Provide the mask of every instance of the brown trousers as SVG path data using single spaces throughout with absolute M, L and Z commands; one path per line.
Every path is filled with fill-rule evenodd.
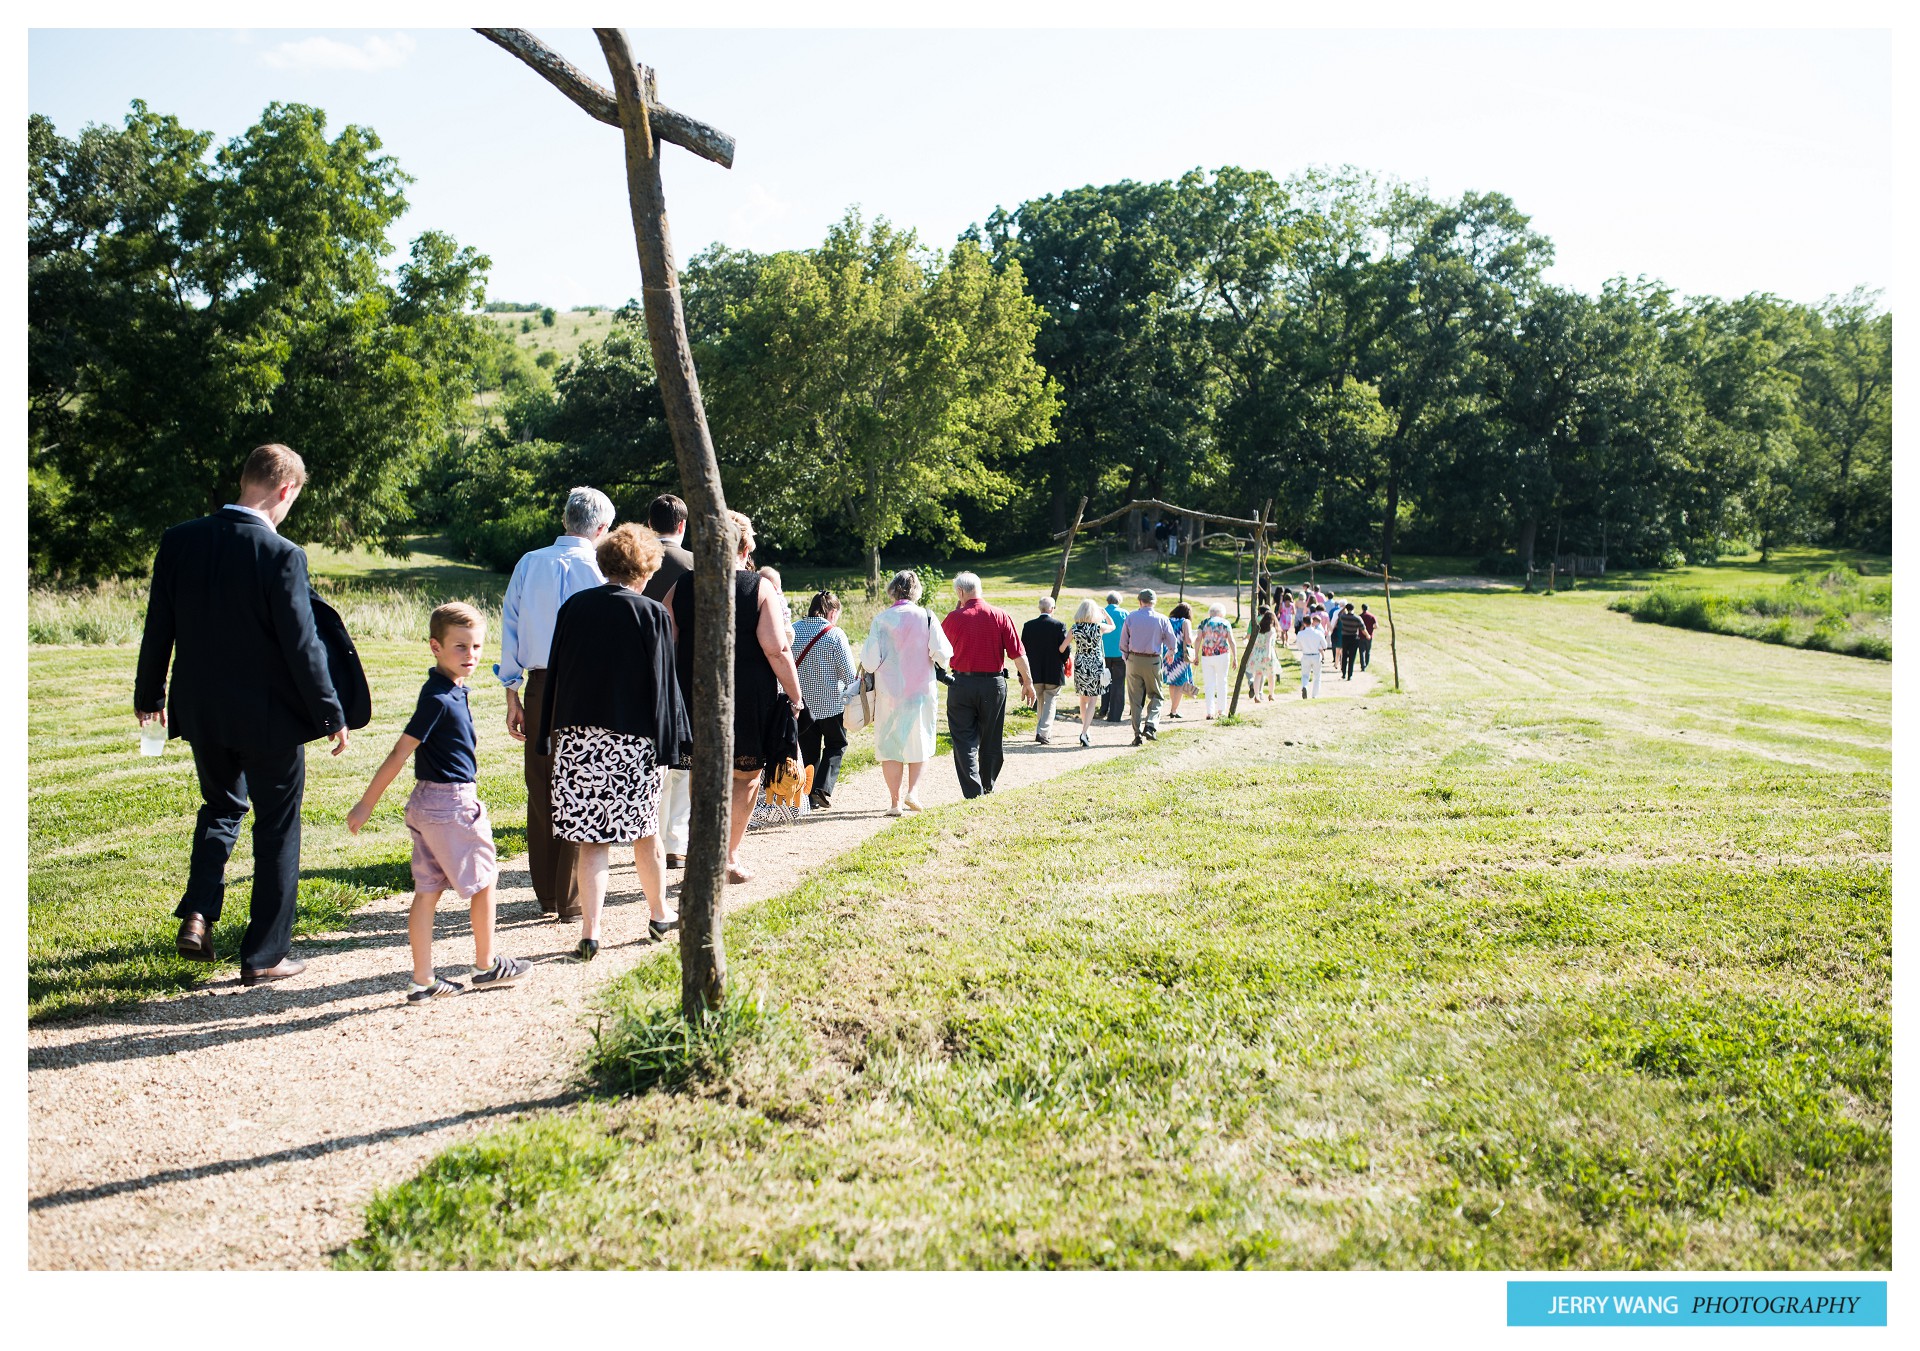
M 522 691 L 525 731 L 525 778 L 528 794 L 528 847 L 531 882 L 541 910 L 570 920 L 581 913 L 575 881 L 576 846 L 553 835 L 551 789 L 554 757 L 536 752 L 543 729 L 538 722 L 546 672 L 542 670 L 526 671 Z

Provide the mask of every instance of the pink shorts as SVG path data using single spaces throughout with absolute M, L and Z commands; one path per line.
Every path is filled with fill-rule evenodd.
M 417 781 L 404 815 L 413 843 L 411 866 L 416 891 L 435 892 L 451 889 L 464 899 L 496 881 L 498 866 L 488 815 L 473 783 Z

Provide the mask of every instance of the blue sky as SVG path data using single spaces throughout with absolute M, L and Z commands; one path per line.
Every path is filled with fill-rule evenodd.
M 998 206 L 1088 183 L 1165 177 L 1231 162 L 1284 175 L 1307 166 L 1348 164 L 1425 183 L 1442 196 L 1473 188 L 1507 192 L 1557 244 L 1555 281 L 1592 290 L 1610 276 L 1649 274 L 1688 294 L 1768 291 L 1807 302 L 1863 284 L 1891 290 L 1893 280 L 1892 41 L 1885 31 L 1477 31 L 629 30 L 638 57 L 658 69 L 664 101 L 732 132 L 740 149 L 731 172 L 670 150 L 667 188 L 677 253 L 683 260 L 712 241 L 761 250 L 812 246 L 850 204 L 945 242 Z M 466 29 L 34 31 L 28 35 L 28 104 L 70 134 L 88 121 L 119 122 L 134 97 L 223 139 L 243 131 L 272 99 L 319 104 L 331 122 L 370 125 L 415 180 L 395 242 L 436 227 L 492 256 L 492 296 L 557 304 L 618 303 L 638 291 L 616 131 L 592 122 L 515 60 Z M 604 83 L 604 62 L 588 29 L 535 31 Z

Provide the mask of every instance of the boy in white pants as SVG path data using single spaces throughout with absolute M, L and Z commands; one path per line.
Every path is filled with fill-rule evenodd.
M 1322 626 L 1322 617 L 1317 614 L 1297 636 L 1297 650 L 1301 668 L 1301 698 L 1308 698 L 1310 687 L 1312 697 L 1318 697 L 1323 653 L 1328 645 L 1328 638 Z

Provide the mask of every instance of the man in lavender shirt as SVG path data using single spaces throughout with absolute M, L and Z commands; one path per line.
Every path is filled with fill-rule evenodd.
M 1138 592 L 1139 607 L 1125 618 L 1120 631 L 1120 647 L 1126 663 L 1126 679 L 1129 719 L 1134 730 L 1133 747 L 1157 738 L 1157 724 L 1163 696 L 1159 675 L 1162 650 L 1174 642 L 1173 626 L 1154 610 L 1156 595 L 1150 588 Z M 1143 704 L 1145 712 L 1144 726 L 1142 720 Z

